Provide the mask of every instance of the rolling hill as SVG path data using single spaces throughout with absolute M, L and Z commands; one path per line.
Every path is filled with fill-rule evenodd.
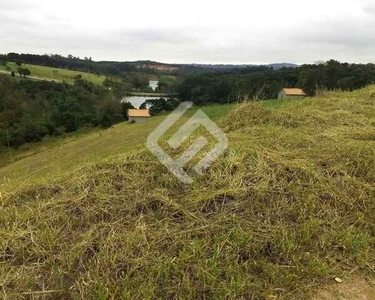
M 90 81 L 95 84 L 100 85 L 102 84 L 106 77 L 107 76 L 101 75 L 96 75 L 96 74 L 59 68 L 55 68 L 44 66 L 28 64 L 22 64 L 21 68 L 28 68 L 31 72 L 31 76 L 35 78 L 35 77 L 41 79 L 58 81 L 64 81 L 68 83 L 73 83 L 75 76 L 81 75 L 83 79 Z M 18 67 L 15 63 L 9 62 L 8 63 L 9 68 L 10 66 L 10 70 L 4 66 L 0 65 L 0 70 L 9 72 L 14 71 L 18 75 L 17 69 Z
M 136 125 L 120 124 L 104 132 L 96 132 L 17 161 L 0 169 L 0 176 L 6 179 L 2 186 L 0 213 L 0 250 L 2 257 L 0 268 L 1 293 L 4 298 L 21 299 L 40 296 L 48 299 L 310 299 L 320 285 L 351 274 L 374 276 L 375 220 L 375 86 L 351 93 L 331 92 L 299 101 L 245 103 L 232 108 L 208 107 L 205 111 L 217 121 L 229 138 L 229 147 L 203 176 L 194 176 L 194 183 L 186 186 L 172 176 L 144 146 L 147 135 L 164 117 L 157 117 L 147 124 Z M 190 174 L 201 153 L 185 168 Z M 198 128 L 197 136 L 206 133 Z M 192 137 L 183 146 L 190 146 Z
M 126 153 L 138 148 L 145 143 L 148 135 L 162 120 L 165 116 L 157 116 L 151 118 L 147 124 L 130 124 L 127 122 L 120 123 L 107 130 L 92 129 L 90 130 L 83 130 L 66 138 L 48 138 L 42 143 L 33 145 L 25 149 L 13 150 L 11 156 L 13 162 L 9 164 L 9 154 L 6 152 L 0 154 L 0 161 L 5 166 L 0 169 L 0 187 L 9 184 L 11 189 L 30 181 L 36 182 L 54 177 L 59 177 L 68 172 L 69 172 L 85 163 L 94 163 L 107 158 L 113 155 Z M 203 110 L 214 120 L 218 120 L 227 114 L 233 106 L 231 103 L 227 105 L 212 105 L 204 107 Z M 177 126 L 188 119 L 198 108 L 195 108 L 190 111 L 177 124 Z

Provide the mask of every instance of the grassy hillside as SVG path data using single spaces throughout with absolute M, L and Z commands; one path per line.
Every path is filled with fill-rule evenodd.
M 106 77 L 102 75 L 98 75 L 90 73 L 64 69 L 47 67 L 43 66 L 27 64 L 22 64 L 21 68 L 28 68 L 31 72 L 31 76 L 35 76 L 41 78 L 45 78 L 49 80 L 52 79 L 56 81 L 64 81 L 69 83 L 73 83 L 75 76 L 80 75 L 85 79 L 94 83 L 94 84 L 101 85 Z M 17 70 L 18 66 L 14 63 L 8 62 L 8 66 L 10 67 L 11 71 L 14 71 L 17 75 Z M 6 66 L 0 66 L 0 70 L 7 71 Z
M 81 166 L 80 152 L 98 151 L 98 158 L 117 152 L 104 160 L 88 159 L 93 162 L 73 171 L 69 175 L 37 184 L 16 186 L 1 194 L 0 219 L 0 249 L 2 256 L 0 267 L 1 295 L 7 299 L 28 299 L 41 296 L 45 299 L 296 299 L 309 298 L 321 283 L 353 273 L 374 275 L 375 216 L 375 86 L 352 93 L 328 93 L 316 98 L 290 102 L 275 106 L 270 103 L 248 103 L 236 107 L 220 124 L 229 137 L 229 149 L 202 177 L 193 175 L 192 169 L 197 158 L 186 167 L 196 181 L 191 185 L 180 184 L 140 143 L 127 147 L 126 139 L 142 141 L 152 128 L 122 124 L 107 132 L 123 132 L 124 144 L 119 143 L 104 134 L 103 142 L 91 135 L 83 138 L 84 144 L 71 144 L 71 155 L 64 157 L 64 164 L 72 158 L 74 165 Z M 22 167 L 11 164 L 1 170 L 1 177 L 22 176 Z M 31 162 L 24 159 L 26 174 Z M 154 126 L 161 120 L 156 118 L 150 123 Z M 216 110 L 213 115 L 220 116 L 221 112 Z M 47 171 L 37 176 L 49 176 Z M 50 164 L 61 164 L 52 160 Z
M 125 153 L 138 148 L 145 144 L 148 135 L 166 116 L 157 116 L 152 118 L 145 124 L 130 124 L 126 122 L 118 124 L 107 130 L 91 130 L 89 133 L 81 132 L 66 138 L 58 138 L 48 139 L 43 143 L 32 146 L 27 149 L 13 150 L 11 156 L 13 163 L 9 164 L 10 159 L 9 154 L 4 150 L 0 155 L 0 161 L 5 167 L 0 168 L 0 191 L 6 187 L 12 189 L 17 188 L 21 184 L 25 184 L 31 182 L 39 182 L 62 176 L 73 169 L 78 167 L 85 163 L 93 162 L 97 162 L 107 158 L 112 155 Z M 212 120 L 218 120 L 227 114 L 234 105 L 213 105 L 202 108 Z M 177 126 L 188 119 L 194 112 L 198 108 L 194 108 L 185 115 L 177 124 Z

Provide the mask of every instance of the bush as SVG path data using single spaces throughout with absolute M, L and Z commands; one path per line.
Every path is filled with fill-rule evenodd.
M 40 124 L 40 125 L 47 129 L 48 131 L 48 135 L 52 136 L 53 134 L 54 136 L 56 128 L 55 124 L 50 121 L 46 121 Z
M 55 131 L 54 135 L 57 136 L 59 136 L 65 134 L 66 130 L 66 128 L 64 127 L 57 127 L 55 130 Z
M 104 128 L 108 128 L 115 124 L 120 122 L 123 121 L 122 110 L 121 104 L 119 101 L 113 100 L 108 100 L 103 103 L 103 104 L 100 109 L 100 125 L 104 127 Z
M 10 132 L 9 133 L 9 145 L 14 148 L 18 148 L 25 143 L 25 141 L 22 136 L 20 132 L 18 130 L 14 130 Z
M 123 102 L 121 103 L 122 113 L 124 120 L 128 120 L 128 109 L 134 109 L 134 106 L 129 102 Z
M 66 131 L 67 132 L 71 132 L 75 131 L 79 128 L 80 122 L 78 115 L 75 113 L 69 111 L 61 114 L 59 122 L 60 126 L 61 126 L 65 127 Z
M 48 129 L 38 124 L 33 123 L 23 124 L 19 131 L 24 141 L 28 143 L 41 141 L 48 133 Z
M 158 98 L 160 99 L 152 100 L 146 100 L 141 106 L 141 108 L 146 108 L 148 103 L 150 106 L 149 110 L 151 115 L 155 115 L 163 111 L 173 111 L 180 103 L 181 102 L 177 99 L 172 98 L 170 99 Z

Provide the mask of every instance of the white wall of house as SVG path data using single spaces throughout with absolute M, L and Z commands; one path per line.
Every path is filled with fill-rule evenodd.
M 283 89 L 282 91 L 280 91 L 278 95 L 278 99 L 282 99 L 286 98 L 286 93 Z
M 129 122 L 144 123 L 148 121 L 148 117 L 129 117 Z

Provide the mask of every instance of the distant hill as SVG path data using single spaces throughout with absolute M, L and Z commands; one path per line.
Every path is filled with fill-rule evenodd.
M 161 71 L 176 71 L 180 69 L 180 67 L 178 66 L 168 64 L 153 62 L 149 62 L 151 63 L 142 63 L 137 65 L 137 68 L 142 69 L 151 69 Z
M 220 70 L 237 69 L 242 68 L 255 67 L 262 66 L 262 65 L 250 64 L 183 64 L 183 66 L 189 66 L 208 69 Z M 290 63 L 272 63 L 274 64 L 263 65 L 269 67 L 276 69 L 287 68 L 294 68 L 299 67 L 299 65 Z
M 181 69 L 189 70 L 190 68 L 212 70 L 227 70 L 260 66 L 253 64 L 198 64 L 194 63 L 188 64 L 171 64 L 147 60 L 131 61 L 94 61 L 90 58 L 81 58 L 70 55 L 66 57 L 56 54 L 46 55 L 7 53 L 9 54 L 0 55 L 0 64 L 4 64 L 6 62 L 20 62 L 26 64 L 37 65 L 47 67 L 58 68 L 72 70 L 100 75 L 113 75 L 111 76 L 121 75 L 123 72 L 136 71 L 140 69 L 167 72 L 173 72 L 178 71 Z M 279 69 L 285 67 L 298 67 L 298 65 L 289 63 L 272 63 L 274 64 L 264 65 L 275 69 Z
M 300 65 L 289 63 L 275 63 L 267 65 L 275 69 L 288 68 L 296 68 L 300 66 Z

